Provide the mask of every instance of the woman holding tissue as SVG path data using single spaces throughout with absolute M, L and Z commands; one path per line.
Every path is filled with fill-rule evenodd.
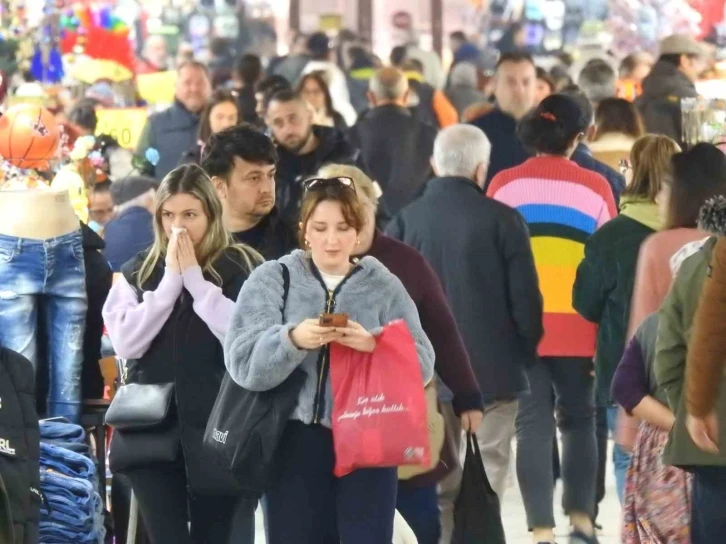
M 392 541 L 397 483 L 396 467 L 359 469 L 341 478 L 334 477 L 334 449 L 331 428 L 332 394 L 329 378 L 329 345 L 334 342 L 362 352 L 372 352 L 376 346 L 375 333 L 391 321 L 401 318 L 406 322 L 415 342 L 425 384 L 433 377 L 434 351 L 421 326 L 416 308 L 400 281 L 375 258 L 367 256 L 356 262 L 351 261 L 366 221 L 365 209 L 357 196 L 353 179 L 345 177 L 312 178 L 305 182 L 301 213 L 300 240 L 306 251 L 298 250 L 276 261 L 267 262 L 254 271 L 240 293 L 225 342 L 225 360 L 230 375 L 242 387 L 255 391 L 267 391 L 281 384 L 298 367 L 308 374 L 296 406 L 279 444 L 266 497 L 266 518 L 269 544 L 387 543 Z M 285 300 L 283 266 L 288 267 L 289 287 Z M 333 326 L 321 326 L 321 314 L 336 314 L 328 317 Z
M 154 544 L 254 543 L 254 502 L 237 497 L 229 475 L 207 457 L 202 448 L 202 437 L 225 371 L 222 345 L 238 293 L 248 276 L 262 258 L 250 249 L 234 245 L 223 225 L 221 204 L 207 175 L 197 165 L 185 165 L 169 173 L 159 187 L 154 220 L 155 242 L 151 248 L 135 257 L 122 268 L 123 276 L 113 286 L 103 311 L 104 320 L 117 355 L 128 360 L 126 384 L 174 384 L 173 408 L 168 411 L 172 428 L 178 429 L 179 445 L 177 459 L 155 461 L 152 453 L 145 453 L 143 461 L 119 448 L 114 458 L 114 441 L 111 446 L 111 461 L 129 478 L 140 507 L 149 536 Z M 147 430 L 148 452 L 154 452 L 154 434 L 162 431 Z

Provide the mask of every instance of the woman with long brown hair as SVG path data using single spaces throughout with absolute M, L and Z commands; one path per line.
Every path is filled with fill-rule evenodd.
M 298 92 L 314 112 L 314 124 L 333 127 L 343 130 L 347 129 L 347 125 L 342 115 L 334 109 L 330 92 L 328 85 L 322 72 L 312 72 L 302 77 L 298 85 Z
M 411 332 L 416 346 L 424 384 L 432 380 L 434 351 L 422 328 L 415 305 L 399 280 L 374 257 L 367 256 L 357 261 L 352 260 L 367 218 L 353 180 L 347 177 L 312 178 L 305 182 L 300 219 L 300 243 L 306 250 L 297 250 L 277 261 L 268 261 L 253 272 L 239 296 L 225 344 L 225 359 L 230 376 L 241 386 L 252 391 L 269 391 L 281 384 L 298 368 L 307 374 L 295 407 L 279 442 L 270 473 L 271 478 L 265 497 L 268 544 L 317 544 L 331 542 L 362 544 L 392 542 L 398 472 L 396 467 L 362 468 L 342 477 L 333 475 L 335 459 L 331 426 L 333 395 L 329 374 L 330 343 L 337 343 L 361 352 L 372 352 L 375 348 L 377 331 L 393 320 L 403 318 Z M 319 316 L 323 313 L 347 313 L 349 317 L 346 327 L 321 326 Z M 285 299 L 284 266 L 289 271 L 289 285 Z
M 224 90 L 216 90 L 201 113 L 197 141 L 194 146 L 183 154 L 180 164 L 200 164 L 202 150 L 211 136 L 225 129 L 237 125 L 241 119 L 241 114 L 236 93 Z

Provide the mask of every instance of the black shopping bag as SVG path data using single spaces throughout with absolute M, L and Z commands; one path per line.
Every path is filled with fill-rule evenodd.
M 453 544 L 505 544 L 506 542 L 501 516 L 499 498 L 492 488 L 487 477 L 475 434 L 467 433 L 467 449 L 462 478 L 460 493 L 455 503 Z

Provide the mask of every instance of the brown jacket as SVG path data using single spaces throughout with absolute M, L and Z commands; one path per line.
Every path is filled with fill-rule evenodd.
M 721 237 L 714 247 L 711 262 L 695 316 L 686 368 L 686 405 L 689 413 L 698 417 L 703 417 L 713 410 L 726 363 L 726 238 Z

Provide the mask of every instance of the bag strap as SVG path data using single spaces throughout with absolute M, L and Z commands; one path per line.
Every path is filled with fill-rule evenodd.
M 281 263 L 280 264 L 282 268 L 283 284 L 283 308 L 282 306 L 283 313 L 286 306 L 289 291 L 290 283 L 290 275 L 288 267 L 285 264 Z

